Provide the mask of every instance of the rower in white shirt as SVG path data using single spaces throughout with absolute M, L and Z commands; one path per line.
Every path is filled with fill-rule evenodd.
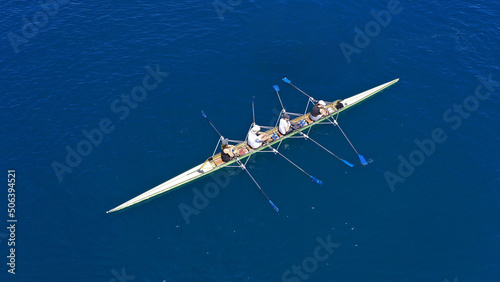
M 279 124 L 279 132 L 283 135 L 289 134 L 290 133 L 295 129 L 301 128 L 299 123 L 291 122 L 289 121 L 290 117 L 287 113 L 283 114 Z
M 260 126 L 256 125 L 249 131 L 248 136 L 248 144 L 251 148 L 256 149 L 262 146 L 263 143 L 268 142 L 270 141 L 271 137 L 265 133 L 259 131 L 261 130 Z

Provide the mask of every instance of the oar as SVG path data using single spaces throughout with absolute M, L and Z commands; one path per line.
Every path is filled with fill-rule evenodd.
M 291 82 L 288 78 L 284 77 L 282 80 L 286 83 L 290 84 L 292 86 L 299 91 L 308 97 L 315 102 L 316 100 L 312 97 L 297 87 L 293 84 Z
M 205 111 L 201 111 L 202 117 L 208 121 L 208 122 L 212 127 L 218 134 L 222 139 L 223 137 L 220 133 L 210 121 L 204 112 Z
M 367 165 L 368 164 L 364 157 L 360 154 L 358 152 L 353 145 L 349 139 L 341 128 L 337 121 L 336 120 L 332 118 L 333 122 L 329 121 L 338 127 L 342 133 L 353 149 L 358 156 L 360 160 L 363 165 Z
M 276 206 L 268 197 L 265 193 L 260 186 L 253 177 L 243 164 L 239 158 L 235 156 L 236 160 L 241 168 L 246 171 L 251 178 L 267 199 L 276 212 L 279 212 L 279 210 Z M 210 121 L 204 112 L 202 110 L 202 117 L 208 121 L 215 131 L 219 134 L 220 138 L 224 138 L 223 137 L 220 133 Z
M 272 147 L 268 144 L 266 144 L 267 147 L 273 151 L 273 152 L 278 154 L 297 168 L 305 174 L 309 176 L 313 182 L 318 183 L 316 184 L 322 185 L 322 181 L 316 178 L 309 174 L 297 165 L 287 158 L 281 153 L 279 151 Z
M 252 96 L 252 107 L 253 121 L 254 126 L 255 124 L 255 118 L 254 103 L 254 98 L 256 97 Z
M 249 176 L 260 190 L 267 199 L 268 201 L 276 212 L 279 212 L 279 208 L 272 202 L 260 186 L 251 174 L 246 168 L 245 166 L 238 157 L 235 157 L 237 162 L 244 171 L 246 171 Z
M 343 162 L 347 165 L 351 167 L 354 165 L 345 160 L 339 157 L 330 151 L 313 139 L 299 130 L 297 130 L 305 139 L 309 139 L 310 140 L 323 149 L 335 157 Z
M 274 85 L 273 87 L 275 90 L 278 97 L 278 98 L 284 112 L 285 109 L 283 105 L 282 101 L 279 94 L 280 89 L 279 89 L 278 85 Z

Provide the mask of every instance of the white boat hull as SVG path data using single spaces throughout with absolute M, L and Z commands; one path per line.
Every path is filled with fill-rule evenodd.
M 235 162 L 235 160 L 226 163 L 215 165 L 213 161 L 208 161 L 191 169 L 157 186 L 116 207 L 106 212 L 108 213 L 120 210 L 129 207 L 138 203 L 172 190 L 180 186 L 226 166 Z M 333 115 L 353 106 L 399 81 L 399 79 L 394 80 L 386 83 L 345 99 L 341 101 L 343 107 L 337 111 L 332 112 L 329 116 L 324 117 L 317 122 L 320 122 Z M 260 149 L 253 150 L 239 159 L 245 158 L 265 148 L 266 146 L 261 147 Z M 294 135 L 298 132 L 296 131 L 269 144 L 271 145 L 289 137 Z M 300 129 L 300 131 L 304 130 L 314 125 L 314 123 Z M 306 118 L 307 114 L 297 119 Z M 236 146 L 241 146 L 245 144 L 240 144 Z M 333 106 L 331 103 L 329 107 Z

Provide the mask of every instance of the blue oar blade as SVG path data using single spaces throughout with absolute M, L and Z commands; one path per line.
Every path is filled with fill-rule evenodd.
M 205 111 L 201 111 L 202 117 L 206 119 L 207 119 L 207 117 L 205 113 L 203 112 Z
M 351 167 L 353 167 L 353 164 L 352 164 L 347 161 L 342 159 L 343 162 L 347 165 Z
M 291 81 L 285 77 L 282 79 L 285 83 L 291 83 Z
M 269 202 L 276 212 L 279 212 L 279 209 L 270 199 Z
M 322 185 L 322 181 L 312 176 L 310 176 L 311 180 L 316 183 L 320 185 Z
M 360 154 L 358 154 L 358 156 L 360 160 L 363 165 L 368 165 L 368 164 L 364 157 Z
M 254 103 L 254 101 L 255 97 L 253 95 L 252 97 L 252 103 Z
M 273 85 L 273 88 L 276 90 L 274 91 L 279 91 L 280 90 L 278 85 Z

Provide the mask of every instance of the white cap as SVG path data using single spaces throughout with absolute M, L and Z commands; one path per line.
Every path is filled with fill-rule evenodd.
M 325 106 L 326 106 L 326 104 L 323 100 L 319 100 L 318 103 L 319 104 Z
M 250 130 L 254 133 L 255 133 L 259 132 L 261 128 L 257 125 L 256 125 Z

